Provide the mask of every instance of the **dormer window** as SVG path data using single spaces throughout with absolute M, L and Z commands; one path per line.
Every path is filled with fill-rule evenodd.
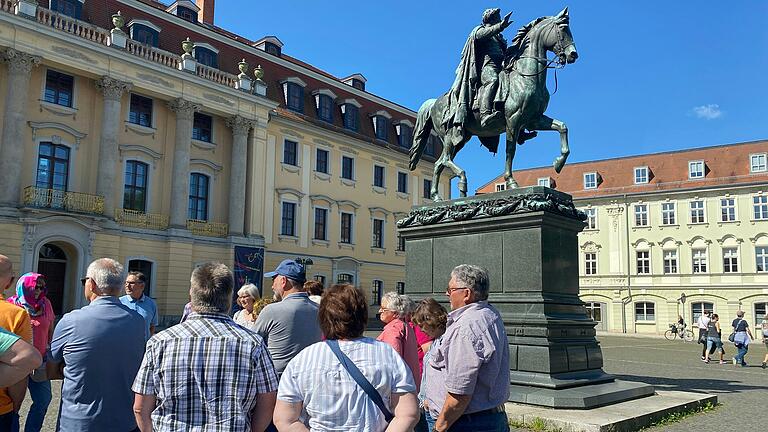
M 282 81 L 286 107 L 290 110 L 301 113 L 304 113 L 304 88 L 306 87 L 306 83 L 297 77 L 291 77 Z
M 362 106 L 354 99 L 348 99 L 340 102 L 340 107 L 342 114 L 344 128 L 349 130 L 356 131 L 359 129 L 359 108 Z
M 353 87 L 360 90 L 365 90 L 365 82 L 362 81 L 358 79 L 352 79 L 352 87 Z
M 388 133 L 389 125 L 391 117 L 387 112 L 382 110 L 377 112 L 376 114 L 372 115 L 372 119 L 375 136 L 376 138 L 384 141 L 388 141 Z
M 408 121 L 401 121 L 395 126 L 398 136 L 398 144 L 400 147 L 410 149 L 413 139 L 413 128 L 412 124 Z
M 265 42 L 264 50 L 268 53 L 279 57 L 281 56 L 281 47 L 274 43 L 270 42 Z
M 78 19 L 81 19 L 82 13 L 82 9 L 83 3 L 79 0 L 50 0 L 50 9 L 55 12 Z
M 705 169 L 705 163 L 702 159 L 697 161 L 689 161 L 688 165 L 689 167 L 689 179 L 695 179 L 704 178 L 706 174 Z
M 333 123 L 333 119 L 334 103 L 336 96 L 333 92 L 327 89 L 313 91 L 313 94 L 315 101 L 317 117 L 321 120 L 331 123 Z
M 197 62 L 206 66 L 214 68 L 218 68 L 218 50 L 212 46 L 208 44 L 204 43 L 196 43 L 193 49 L 193 55 Z
M 198 13 L 191 9 L 186 7 L 180 6 L 176 8 L 176 12 L 177 16 L 189 22 L 196 23 L 198 17 Z
M 362 74 L 354 74 L 346 78 L 342 79 L 342 83 L 343 82 L 359 90 L 365 91 L 366 79 Z
M 131 39 L 143 44 L 155 47 L 158 47 L 159 41 L 159 36 L 160 28 L 144 20 L 132 20 L 128 25 L 129 27 Z

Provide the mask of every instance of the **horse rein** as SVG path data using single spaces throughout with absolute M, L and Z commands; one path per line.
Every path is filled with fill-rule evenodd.
M 561 31 L 558 31 L 558 40 L 553 49 L 555 56 L 553 59 L 530 56 L 521 56 L 516 59 L 530 58 L 535 60 L 546 65 L 544 68 L 533 74 L 526 74 L 519 71 L 514 66 L 509 70 L 514 71 L 523 77 L 535 77 L 545 73 L 547 69 L 553 69 L 554 71 L 555 88 L 552 94 L 553 95 L 557 93 L 558 87 L 557 70 L 565 68 L 565 61 L 561 61 L 561 57 L 563 56 L 566 49 L 574 45 L 573 41 L 564 47 L 562 45 L 563 40 Z M 550 24 L 550 27 L 547 34 L 547 37 L 558 24 L 554 22 Z M 551 66 L 554 62 L 555 66 Z

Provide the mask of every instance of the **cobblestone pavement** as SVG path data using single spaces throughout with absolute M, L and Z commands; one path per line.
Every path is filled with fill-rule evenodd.
M 768 422 L 765 409 L 768 386 L 768 370 L 761 370 L 760 364 L 766 352 L 765 346 L 758 342 L 752 344 L 746 360 L 750 366 L 745 368 L 735 366 L 730 363 L 723 365 L 715 363 L 706 364 L 700 361 L 701 346 L 694 343 L 687 343 L 656 338 L 641 338 L 617 336 L 600 336 L 605 362 L 605 370 L 623 380 L 649 383 L 661 389 L 712 393 L 717 395 L 721 406 L 709 413 L 695 415 L 680 422 L 649 429 L 654 432 L 687 432 L 697 430 L 732 430 L 735 424 L 741 430 L 765 430 Z M 61 382 L 53 382 L 54 397 L 42 431 L 54 431 L 60 397 Z M 735 350 L 732 345 L 726 347 L 728 361 Z M 29 404 L 28 397 L 22 410 L 22 423 Z

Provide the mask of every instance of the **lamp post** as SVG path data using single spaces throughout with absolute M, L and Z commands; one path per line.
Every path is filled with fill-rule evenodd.
M 309 267 L 313 265 L 313 261 L 311 258 L 307 258 L 297 257 L 295 261 L 305 267 L 305 273 L 309 271 Z

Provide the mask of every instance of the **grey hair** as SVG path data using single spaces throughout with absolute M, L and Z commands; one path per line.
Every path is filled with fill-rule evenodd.
M 746 313 L 742 310 L 738 310 L 740 311 L 737 311 L 736 315 L 738 316 L 736 317 L 742 318 L 745 314 Z
M 402 317 L 404 320 L 409 321 L 415 312 L 417 308 L 416 302 L 411 299 L 408 295 L 403 294 L 399 296 L 404 303 L 404 307 L 405 311 Z
M 234 283 L 234 279 L 230 270 L 225 264 L 209 262 L 200 265 L 193 270 L 190 282 L 190 297 L 193 310 L 197 312 L 212 313 L 228 313 L 231 307 L 231 300 Z
M 238 296 L 247 295 L 251 297 L 255 300 L 260 299 L 260 294 L 258 288 L 253 283 L 249 283 L 244 285 L 238 290 L 237 294 Z
M 87 268 L 86 275 L 89 278 L 95 283 L 100 294 L 105 295 L 118 295 L 122 290 L 124 283 L 124 267 L 116 260 L 109 258 L 101 258 L 92 262 Z
M 465 264 L 454 267 L 451 273 L 451 277 L 455 278 L 460 283 L 462 288 L 469 288 L 475 293 L 475 297 L 478 301 L 487 300 L 489 295 L 489 276 L 487 270 L 479 266 Z
M 400 318 L 404 318 L 407 312 L 406 307 L 406 303 L 401 295 L 395 292 L 388 292 L 383 295 L 382 300 L 382 305 L 386 304 L 388 310 L 393 312 Z

